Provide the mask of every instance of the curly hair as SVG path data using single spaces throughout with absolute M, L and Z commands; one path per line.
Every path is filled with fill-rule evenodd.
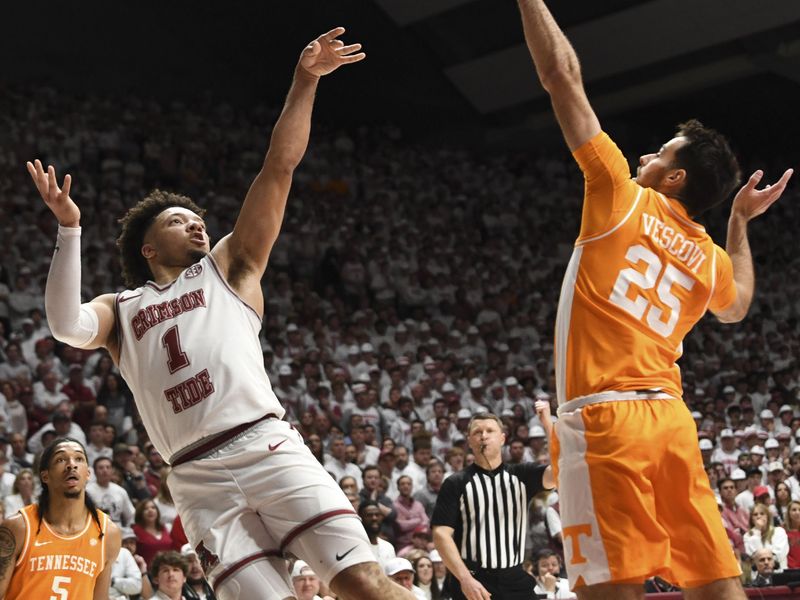
M 116 241 L 117 246 L 120 252 L 120 262 L 125 283 L 128 288 L 133 289 L 142 285 L 153 276 L 146 259 L 141 252 L 142 247 L 146 233 L 157 216 L 166 209 L 172 207 L 181 207 L 192 211 L 202 217 L 206 214 L 202 209 L 189 198 L 181 195 L 156 189 L 131 208 L 127 212 L 119 221 L 122 227 L 122 231 Z
M 686 181 L 678 197 L 692 217 L 698 216 L 729 198 L 741 181 L 741 171 L 737 160 L 726 138 L 715 130 L 705 127 L 699 120 L 693 119 L 678 125 L 676 136 L 686 137 L 688 142 L 678 149 L 675 154 L 674 167 L 686 169 Z

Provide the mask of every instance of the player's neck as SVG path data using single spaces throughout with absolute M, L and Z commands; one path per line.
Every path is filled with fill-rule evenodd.
M 85 527 L 89 512 L 85 504 L 83 495 L 77 498 L 53 498 L 51 495 L 49 506 L 44 518 L 53 530 L 62 535 L 68 536 L 80 533 Z
M 153 280 L 157 285 L 162 286 L 167 285 L 176 280 L 185 269 L 187 267 L 173 266 L 166 266 L 150 264 L 150 269 L 153 276 Z

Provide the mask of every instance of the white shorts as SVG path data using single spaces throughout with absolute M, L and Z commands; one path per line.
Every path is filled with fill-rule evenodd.
M 266 569 L 287 551 L 306 561 L 323 581 L 330 582 L 339 572 L 352 565 L 375 561 L 366 533 L 361 522 L 343 492 L 306 447 L 300 434 L 287 422 L 276 419 L 269 419 L 259 423 L 205 457 L 180 464 L 169 475 L 169 487 L 190 543 L 199 550 L 200 558 L 208 567 L 206 574 L 215 589 L 241 568 L 262 560 Z M 292 588 L 284 568 L 282 573 L 276 573 L 275 590 L 284 584 Z

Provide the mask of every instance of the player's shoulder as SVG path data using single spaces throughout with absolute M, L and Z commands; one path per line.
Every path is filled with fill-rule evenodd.
M 0 525 L 0 551 L 4 549 L 10 548 L 12 543 L 16 549 L 19 549 L 24 542 L 27 530 L 27 521 L 22 512 L 18 512 L 13 515 L 4 519 Z

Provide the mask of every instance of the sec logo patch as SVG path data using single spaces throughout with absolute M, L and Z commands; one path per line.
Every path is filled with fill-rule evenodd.
M 185 273 L 186 279 L 193 278 L 201 274 L 203 268 L 200 264 L 195 264 L 188 268 Z

